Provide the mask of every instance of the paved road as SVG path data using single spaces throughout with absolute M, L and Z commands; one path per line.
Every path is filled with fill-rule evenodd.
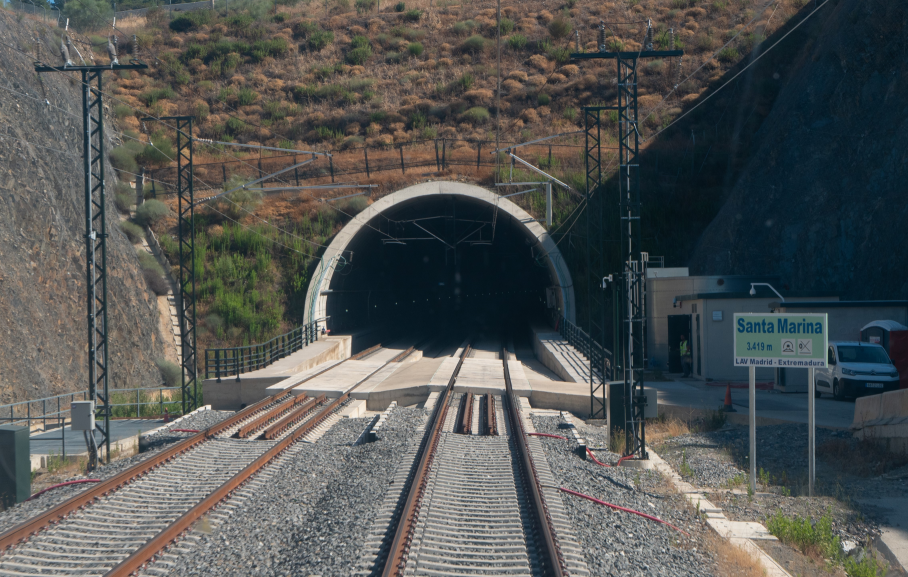
M 703 381 L 692 379 L 680 379 L 666 382 L 646 382 L 644 386 L 655 388 L 658 392 L 659 404 L 671 405 L 701 409 L 717 409 L 723 406 L 726 390 L 726 386 L 711 386 Z M 757 416 L 799 423 L 807 423 L 807 393 L 783 393 L 772 390 L 756 390 L 756 412 Z M 855 401 L 836 401 L 825 395 L 816 401 L 816 424 L 822 427 L 849 428 L 853 422 Z M 735 388 L 747 383 L 734 383 L 731 392 L 733 405 L 739 413 L 748 414 L 748 388 Z
M 162 419 L 120 419 L 110 421 L 111 429 L 111 442 L 135 436 L 142 432 L 147 432 L 164 424 Z M 61 435 L 59 428 L 50 431 L 31 435 L 30 440 L 30 453 L 34 455 L 62 455 L 64 443 L 60 439 Z M 86 446 L 83 431 L 74 431 L 68 426 L 64 428 L 65 446 L 65 454 L 77 454 L 86 452 Z

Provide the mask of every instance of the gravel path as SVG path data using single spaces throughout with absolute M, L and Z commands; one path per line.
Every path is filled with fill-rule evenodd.
M 26 520 L 44 512 L 93 486 L 93 484 L 77 484 L 52 490 L 30 501 L 24 502 L 0 513 L 0 531 L 5 531 Z M 164 433 L 163 431 L 153 449 L 134 456 L 121 459 L 104 466 L 87 476 L 83 474 L 66 477 L 62 475 L 57 478 L 44 477 L 46 486 L 67 481 L 91 478 L 105 480 L 156 454 L 170 444 L 192 435 L 187 433 Z M 199 411 L 173 427 L 178 428 L 195 428 L 202 429 L 209 427 L 234 414 L 233 412 L 215 411 Z
M 627 468 L 604 468 L 588 460 L 582 460 L 572 453 L 573 441 L 543 438 L 542 442 L 552 471 L 561 486 L 618 505 L 653 515 L 690 533 L 691 539 L 668 527 L 635 515 L 613 510 L 584 499 L 562 494 L 562 498 L 573 520 L 575 533 L 584 549 L 591 574 L 598 577 L 654 576 L 695 577 L 714 575 L 714 564 L 706 552 L 703 529 L 694 512 L 675 494 L 666 490 L 663 479 L 658 473 Z M 539 432 L 570 436 L 570 432 L 558 426 L 565 422 L 559 417 L 534 416 L 532 421 Z M 595 428 L 579 425 L 581 434 L 593 446 L 607 446 L 605 436 Z M 599 450 L 597 457 L 601 461 L 614 463 L 619 456 Z
M 171 574 L 188 576 L 217 574 L 271 576 L 297 575 L 346 576 L 353 574 L 360 560 L 361 549 L 399 461 L 409 446 L 409 440 L 423 421 L 425 413 L 422 409 L 396 408 L 383 428 L 381 439 L 375 443 L 352 446 L 370 419 L 342 419 L 314 444 L 306 444 L 259 495 L 249 499 L 233 512 L 236 522 L 217 526 L 208 534 L 202 535 L 198 545 L 178 561 Z

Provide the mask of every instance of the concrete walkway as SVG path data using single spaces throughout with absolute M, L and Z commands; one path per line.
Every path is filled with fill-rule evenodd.
M 890 561 L 897 561 L 901 566 L 903 571 L 908 570 L 908 498 L 901 497 L 891 497 L 876 499 L 863 499 L 859 502 L 864 505 L 869 505 L 881 511 L 881 515 L 886 521 L 880 525 L 881 534 L 880 540 L 888 551 L 883 551 L 891 557 Z
M 63 430 L 64 441 L 60 441 L 61 429 L 55 429 L 30 436 L 30 451 L 32 462 L 32 470 L 47 466 L 47 460 L 48 456 L 62 457 L 64 453 L 64 447 L 67 460 L 88 455 L 83 431 L 74 431 L 67 425 Z M 119 419 L 110 421 L 111 437 L 111 445 L 137 436 L 141 432 L 146 432 L 164 425 L 163 419 Z

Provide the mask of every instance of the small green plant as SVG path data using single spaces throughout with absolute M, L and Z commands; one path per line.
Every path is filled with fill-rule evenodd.
M 758 477 L 761 484 L 765 487 L 769 486 L 770 482 L 770 474 L 761 467 L 760 466 L 758 473 Z
M 486 108 L 477 106 L 466 110 L 463 114 L 464 119 L 475 124 L 481 124 L 487 121 L 490 117 L 489 111 Z
M 783 514 L 781 510 L 766 520 L 766 526 L 770 533 L 786 544 L 793 546 L 806 554 L 818 555 L 828 559 L 840 560 L 841 552 L 839 538 L 832 532 L 832 517 L 828 512 L 814 523 L 808 518 L 802 518 L 797 515 L 789 517 Z
M 558 40 L 565 38 L 573 31 L 571 23 L 567 19 L 562 16 L 558 16 L 549 23 L 548 28 L 549 33 L 553 39 Z
M 569 61 L 571 50 L 567 47 L 549 47 L 546 51 L 547 56 L 555 61 L 560 64 L 563 64 Z
M 465 21 L 456 22 L 453 26 L 452 29 L 454 33 L 463 36 L 470 34 L 477 26 L 473 20 L 467 20 Z
M 119 224 L 120 229 L 124 232 L 131 243 L 136 244 L 140 243 L 145 236 L 142 228 L 134 223 L 127 221 L 121 221 Z
M 351 50 L 346 53 L 345 58 L 346 62 L 353 65 L 363 65 L 372 55 L 372 49 L 368 38 L 364 36 L 358 35 L 351 40 Z
M 736 48 L 730 47 L 726 47 L 719 51 L 717 55 L 717 59 L 721 62 L 727 63 L 731 63 L 736 62 L 739 58 L 739 54 Z
M 683 477 L 693 477 L 694 473 L 693 469 L 689 465 L 686 456 L 686 450 L 682 450 L 682 459 L 680 467 L 680 472 Z
M 241 106 L 245 106 L 253 104 L 259 96 L 256 92 L 249 88 L 241 88 L 237 94 L 237 101 Z
M 473 85 L 475 80 L 474 76 L 470 73 L 464 73 L 456 82 L 459 88 L 463 91 L 467 91 L 471 89 Z
M 410 124 L 412 129 L 420 130 L 426 127 L 428 119 L 424 113 L 420 112 L 415 112 L 410 118 Z
M 889 566 L 884 563 L 878 562 L 871 550 L 863 556 L 863 558 L 859 561 L 851 557 L 846 557 L 843 564 L 845 570 L 848 577 L 882 577 L 887 574 Z
M 480 35 L 472 35 L 464 41 L 462 47 L 464 51 L 472 52 L 475 53 L 483 51 L 485 47 L 485 39 Z
M 576 109 L 570 107 L 566 107 L 563 112 L 563 117 L 568 120 L 572 122 L 576 120 L 577 113 Z
M 145 226 L 149 226 L 153 224 L 170 213 L 170 210 L 166 204 L 155 199 L 151 199 L 146 201 L 136 210 L 135 219 L 138 224 Z
M 619 52 L 623 51 L 625 46 L 623 42 L 616 38 L 612 38 L 607 41 L 607 47 L 609 51 L 614 52 Z
M 412 9 L 404 12 L 404 20 L 411 22 L 416 22 L 420 20 L 422 16 L 422 11 L 416 9 Z
M 396 3 L 394 8 L 395 12 L 401 13 L 405 11 L 406 10 L 406 6 L 404 2 L 399 2 L 397 3 Z
M 156 363 L 166 386 L 171 387 L 179 386 L 181 379 L 181 370 L 179 366 L 165 359 L 157 359 Z
M 408 48 L 408 52 L 413 56 L 418 57 L 422 54 L 424 49 L 423 44 L 418 42 L 414 42 L 409 44 Z
M 109 154 L 110 162 L 114 168 L 128 172 L 136 173 L 137 169 L 137 164 L 135 160 L 135 153 L 129 146 L 120 146 L 112 149 Z
M 791 492 L 789 488 L 784 486 L 782 486 L 780 490 L 781 495 L 786 497 L 790 497 L 791 496 Z
M 522 34 L 513 34 L 507 38 L 507 43 L 510 48 L 514 50 L 522 50 L 526 47 L 528 42 L 527 37 Z
M 500 29 L 502 35 L 508 35 L 514 30 L 515 26 L 515 22 L 509 18 L 503 17 L 500 22 Z
M 551 101 L 551 100 L 550 96 L 544 93 L 540 93 L 537 97 L 537 101 L 540 106 L 548 106 Z
M 370 12 L 374 9 L 377 3 L 377 0 L 356 0 L 355 4 L 356 12 L 360 15 Z

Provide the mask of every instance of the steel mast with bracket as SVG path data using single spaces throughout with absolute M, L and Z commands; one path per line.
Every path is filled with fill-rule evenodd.
M 605 287 L 606 267 L 604 247 L 605 228 L 599 129 L 600 123 L 599 114 L 602 109 L 617 109 L 619 152 L 618 183 L 623 287 L 623 302 L 621 339 L 625 405 L 626 454 L 647 460 L 644 413 L 646 404 L 641 374 L 645 366 L 645 294 L 646 266 L 641 248 L 640 222 L 641 218 L 638 109 L 637 104 L 637 79 L 638 61 L 642 59 L 682 57 L 683 50 L 652 50 L 652 24 L 648 22 L 642 49 L 636 52 L 609 51 L 605 43 L 605 23 L 599 25 L 598 52 L 570 54 L 571 60 L 600 59 L 616 59 L 618 99 L 617 107 L 585 107 L 588 199 L 595 189 L 600 198 L 598 214 L 593 215 L 588 206 L 588 272 L 587 287 L 590 298 L 590 322 L 591 351 L 596 341 L 605 346 Z M 607 398 L 605 391 L 601 391 L 601 401 L 597 398 L 598 388 L 607 388 L 607 375 L 603 372 L 597 384 L 591 377 L 591 405 L 599 403 L 604 411 Z
M 108 333 L 107 252 L 106 242 L 108 236 L 106 219 L 105 162 L 106 163 L 103 106 L 103 72 L 108 71 L 135 70 L 147 69 L 148 65 L 134 59 L 128 64 L 50 66 L 40 62 L 35 62 L 36 73 L 59 72 L 77 72 L 81 73 L 82 97 L 85 228 L 89 376 L 88 399 L 94 403 L 96 418 L 95 430 L 101 434 L 100 444 L 105 447 L 106 461 L 110 463 L 110 423 Z M 88 469 L 95 469 L 99 463 L 98 444 L 92 431 L 88 437 Z

